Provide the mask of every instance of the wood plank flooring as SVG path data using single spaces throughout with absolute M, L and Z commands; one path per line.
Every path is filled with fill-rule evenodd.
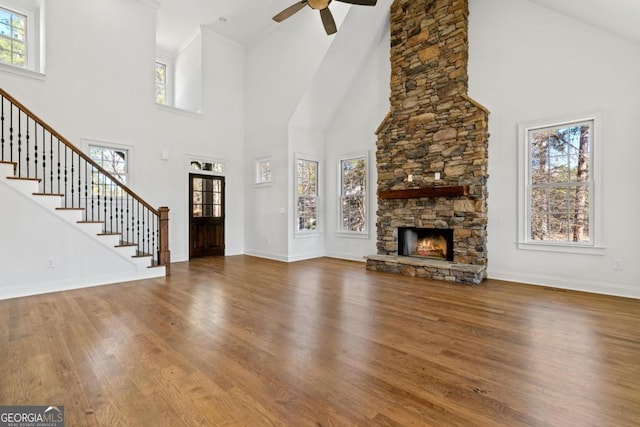
M 473 287 L 366 271 L 363 264 L 325 258 L 288 264 L 243 256 L 173 263 L 171 277 L 0 301 L 0 404 L 64 404 L 68 426 L 344 426 L 640 426 L 640 301 L 492 281 Z

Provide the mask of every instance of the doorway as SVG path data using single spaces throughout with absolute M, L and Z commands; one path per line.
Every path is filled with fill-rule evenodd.
M 225 184 L 224 177 L 218 176 L 195 174 L 189 174 L 189 209 L 190 213 L 189 238 L 189 259 L 208 256 L 224 256 L 225 248 Z

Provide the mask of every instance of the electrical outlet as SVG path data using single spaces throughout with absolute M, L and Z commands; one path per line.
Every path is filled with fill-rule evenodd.
M 50 257 L 48 257 L 46 261 L 46 268 L 50 269 L 55 267 L 54 258 Z
M 413 182 L 413 175 L 411 174 L 409 174 L 407 179 L 409 183 L 410 182 Z
M 434 176 L 435 181 L 436 180 L 440 180 L 441 176 L 440 172 L 436 172 Z
M 613 262 L 613 269 L 616 270 L 623 270 L 623 263 L 621 259 L 614 259 Z

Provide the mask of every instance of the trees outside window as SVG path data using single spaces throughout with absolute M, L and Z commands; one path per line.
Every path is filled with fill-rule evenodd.
M 601 187 L 602 175 L 600 160 L 603 146 L 601 132 L 602 114 L 597 113 L 589 115 L 572 116 L 519 124 L 520 163 L 519 176 L 519 229 L 518 249 L 601 255 L 606 251 L 602 245 L 603 211 Z
M 27 67 L 26 23 L 27 19 L 26 16 L 10 10 L 0 7 L 0 62 L 16 66 L 23 67 Z
M 319 162 L 297 157 L 295 166 L 296 200 L 296 231 L 299 233 L 310 232 L 314 232 L 318 230 L 318 176 Z
M 161 62 L 155 62 L 155 89 L 156 101 L 158 104 L 167 105 L 167 65 Z
M 358 156 L 356 157 L 341 159 L 339 164 L 340 170 L 340 200 L 339 204 L 340 216 L 339 232 L 348 233 L 365 233 L 367 230 L 367 211 L 366 207 L 367 203 L 366 195 L 367 173 L 367 165 L 366 156 Z

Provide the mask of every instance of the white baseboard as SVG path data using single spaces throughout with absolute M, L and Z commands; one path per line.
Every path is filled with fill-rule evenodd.
M 498 271 L 489 269 L 488 274 L 489 278 L 539 286 L 545 286 L 578 291 L 640 299 L 640 286 L 635 287 L 627 285 L 609 282 L 562 278 L 550 276 L 526 274 L 510 271 Z

